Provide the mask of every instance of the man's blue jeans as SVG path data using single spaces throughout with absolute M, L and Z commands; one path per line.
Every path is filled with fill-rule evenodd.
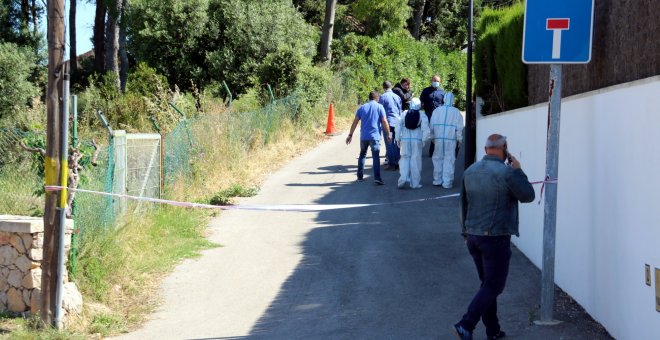
M 372 155 L 373 162 L 374 180 L 381 180 L 380 167 L 380 140 L 360 140 L 360 152 L 358 160 L 358 166 L 357 175 L 358 179 L 363 179 L 364 175 L 364 169 L 367 150 L 370 146 Z
M 486 328 L 486 332 L 488 336 L 494 336 L 500 332 L 500 327 L 497 315 L 497 296 L 502 293 L 505 286 L 509 268 L 509 264 L 511 256 L 510 239 L 510 235 L 502 236 L 486 236 L 468 235 L 467 240 L 467 246 L 476 266 L 481 283 L 481 287 L 470 304 L 466 313 L 460 323 L 462 327 L 472 332 L 480 319 L 484 324 Z
M 386 136 L 385 131 L 383 131 L 383 137 L 385 141 L 386 147 L 386 157 L 390 166 L 397 165 L 400 159 L 400 151 L 399 146 L 395 142 L 395 127 L 390 126 L 390 141 L 388 144 Z

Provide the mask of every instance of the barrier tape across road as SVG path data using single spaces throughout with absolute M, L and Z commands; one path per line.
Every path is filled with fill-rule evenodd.
M 187 202 L 145 197 L 111 193 L 91 190 L 67 188 L 70 191 L 80 193 L 87 193 L 109 197 L 122 198 L 139 201 L 164 204 L 180 207 L 228 210 L 270 211 L 295 212 L 315 212 L 344 209 L 368 207 L 398 204 L 405 204 L 459 197 L 459 193 L 427 198 L 394 202 L 355 204 L 291 204 L 269 205 L 229 205 L 223 206 L 199 203 Z M 64 190 L 65 188 L 61 186 L 45 186 L 45 190 L 51 192 Z M 538 184 L 557 183 L 556 178 L 543 181 L 531 182 L 533 185 Z
M 165 204 L 181 207 L 196 208 L 231 210 L 271 211 L 308 212 L 317 212 L 331 210 L 366 207 L 396 204 L 403 204 L 443 199 L 460 196 L 460 194 L 453 194 L 436 197 L 395 202 L 362 204 L 292 204 L 270 205 L 232 205 L 222 206 L 198 203 L 187 202 L 136 196 L 88 190 L 84 189 L 76 189 L 68 188 L 69 191 L 81 193 L 87 193 L 118 198 L 123 198 L 140 201 Z M 61 186 L 45 186 L 46 191 L 60 191 L 65 188 Z

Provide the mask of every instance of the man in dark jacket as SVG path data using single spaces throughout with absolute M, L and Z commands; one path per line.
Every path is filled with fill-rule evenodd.
M 410 102 L 412 98 L 412 94 L 410 91 L 410 82 L 408 78 L 404 78 L 393 88 L 393 92 L 398 95 L 401 99 L 402 105 L 402 110 L 405 111 L 410 109 Z
M 461 321 L 454 325 L 454 331 L 462 340 L 472 340 L 472 332 L 480 320 L 484 323 L 488 340 L 504 338 L 505 334 L 500 328 L 497 313 L 497 297 L 503 292 L 508 274 L 511 255 L 510 239 L 512 235 L 519 236 L 518 202 L 531 203 L 535 197 L 535 192 L 517 159 L 508 153 L 506 137 L 496 134 L 489 136 L 485 146 L 486 155 L 482 160 L 472 165 L 465 171 L 461 190 L 460 211 L 462 230 L 470 254 L 473 258 L 481 283 L 480 289 L 474 297 Z M 509 165 L 503 162 L 508 159 Z
M 433 112 L 436 108 L 444 105 L 444 97 L 445 91 L 441 87 L 441 77 L 435 74 L 432 78 L 432 84 L 428 87 L 423 90 L 420 96 L 424 111 L 428 118 L 430 123 L 431 117 Z M 432 157 L 434 149 L 434 143 L 432 142 L 430 146 L 429 157 Z M 432 130 L 433 128 L 431 125 L 430 127 Z

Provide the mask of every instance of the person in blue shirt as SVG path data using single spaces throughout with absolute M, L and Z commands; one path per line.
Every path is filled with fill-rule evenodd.
M 389 126 L 389 130 L 383 130 L 384 135 L 386 132 L 392 136 L 391 140 L 386 141 L 386 151 L 387 165 L 385 166 L 385 170 L 398 170 L 398 164 L 400 157 L 400 151 L 398 146 L 395 141 L 396 135 L 395 127 L 399 125 L 402 105 L 401 102 L 401 98 L 392 91 L 392 83 L 389 81 L 384 81 L 383 86 L 384 92 L 378 102 L 384 107 L 387 117 L 387 121 Z
M 358 160 L 357 178 L 359 182 L 364 180 L 364 168 L 367 150 L 369 147 L 371 150 L 373 162 L 374 180 L 376 185 L 384 185 L 380 172 L 380 143 L 381 137 L 380 132 L 382 128 L 387 143 L 391 142 L 389 131 L 390 131 L 384 107 L 379 102 L 380 94 L 376 91 L 372 91 L 369 95 L 369 102 L 361 106 L 357 111 L 349 133 L 346 139 L 346 145 L 350 144 L 352 140 L 352 136 L 357 126 L 358 122 L 361 122 L 360 131 L 360 152 Z
M 424 111 L 428 118 L 430 123 L 431 117 L 433 112 L 436 108 L 444 105 L 444 99 L 445 91 L 441 87 L 441 77 L 435 74 L 432 78 L 432 82 L 431 86 L 426 88 L 421 92 L 420 97 Z M 429 157 L 433 156 L 434 147 L 435 145 L 433 141 L 432 141 L 430 146 Z

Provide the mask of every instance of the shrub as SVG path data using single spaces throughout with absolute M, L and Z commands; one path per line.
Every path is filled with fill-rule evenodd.
M 211 0 L 207 33 L 209 44 L 206 55 L 209 72 L 213 80 L 226 81 L 233 92 L 239 95 L 244 94 L 251 87 L 255 86 L 261 79 L 255 76 L 263 65 L 276 76 L 284 76 L 278 81 L 290 81 L 294 78 L 285 71 L 280 73 L 267 65 L 288 55 L 295 56 L 296 61 L 286 62 L 289 71 L 299 66 L 301 59 L 311 60 L 316 53 L 316 45 L 319 35 L 319 30 L 306 23 L 301 13 L 294 8 L 290 1 L 281 0 L 271 1 Z M 267 83 L 274 84 L 270 79 Z
M 408 0 L 381 0 L 377 1 L 369 0 L 357 0 L 353 5 L 353 12 L 356 18 L 366 24 L 366 33 L 370 36 L 376 36 L 383 33 L 395 32 L 404 28 L 407 21 L 411 13 L 411 9 L 408 5 Z
M 0 118 L 7 117 L 15 114 L 16 111 L 23 111 L 27 109 L 30 98 L 36 96 L 38 92 L 36 86 L 28 80 L 31 76 L 34 69 L 36 61 L 32 53 L 26 48 L 22 48 L 12 43 L 0 43 Z
M 350 34 L 333 44 L 334 57 L 333 65 L 340 75 L 345 78 L 345 86 L 355 90 L 360 101 L 365 101 L 368 92 L 374 90 L 382 90 L 381 85 L 384 80 L 398 82 L 401 78 L 406 77 L 411 79 L 413 94 L 418 96 L 423 88 L 430 85 L 430 78 L 435 74 L 439 74 L 443 79 L 443 87 L 455 93 L 457 106 L 461 109 L 465 102 L 465 83 L 466 55 L 461 52 L 444 52 L 435 45 L 427 42 L 414 40 L 407 31 L 400 31 L 373 38 Z
M 182 94 L 175 85 L 174 91 L 168 88 L 163 76 L 156 73 L 154 69 L 142 64 L 129 74 L 126 94 L 122 95 L 116 87 L 115 76 L 112 72 L 97 79 L 92 77 L 88 88 L 79 94 L 79 102 L 78 109 L 82 128 L 89 128 L 93 126 L 93 130 L 101 130 L 100 121 L 96 115 L 98 109 L 107 117 L 112 128 L 126 130 L 130 132 L 146 132 L 155 131 L 154 121 L 158 126 L 161 132 L 168 132 L 180 122 L 182 117 L 170 107 L 170 101 L 191 117 L 197 113 L 195 99 L 191 94 Z
M 260 84 L 270 84 L 276 97 L 283 97 L 289 95 L 295 88 L 298 74 L 304 66 L 306 61 L 303 55 L 289 48 L 285 48 L 269 54 L 265 57 L 259 71 L 258 76 Z
M 521 60 L 524 6 L 521 2 L 510 7 L 501 9 L 485 9 L 477 26 L 478 38 L 476 46 L 475 61 L 476 93 L 484 99 L 483 114 L 490 114 L 522 107 L 527 105 L 527 69 Z
M 170 84 L 188 85 L 190 80 L 200 83 L 206 76 L 206 67 L 204 63 L 204 53 L 210 37 L 206 36 L 203 28 L 208 20 L 208 6 L 209 0 L 163 0 L 159 1 L 143 0 L 131 1 L 128 18 L 128 47 L 137 59 L 145 62 L 167 77 Z

